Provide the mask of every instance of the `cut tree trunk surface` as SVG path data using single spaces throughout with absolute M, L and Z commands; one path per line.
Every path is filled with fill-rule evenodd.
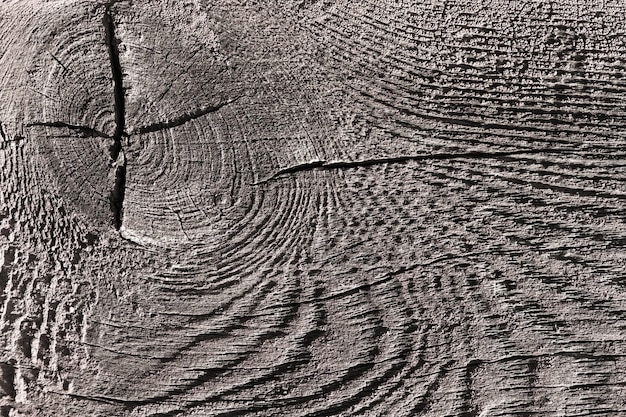
M 0 3 L 0 416 L 160 416 L 626 416 L 626 5 L 620 1 L 397 0 L 135 1 L 9 0 Z

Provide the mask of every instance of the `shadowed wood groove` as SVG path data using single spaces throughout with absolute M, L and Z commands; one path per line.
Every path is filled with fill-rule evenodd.
M 35 126 L 46 127 L 50 127 L 65 128 L 79 132 L 82 136 L 92 136 L 104 138 L 110 138 L 109 136 L 95 129 L 83 126 L 78 126 L 70 124 L 63 122 L 35 122 L 24 125 L 26 127 L 31 127 Z
M 0 416 L 457 416 L 622 416 L 626 407 L 625 213 L 626 39 L 623 26 L 626 9 L 621 2 L 364 0 L 234 2 L 196 1 L 9 1 L 0 3 Z
M 494 152 L 490 153 L 484 152 L 473 151 L 462 153 L 446 153 L 422 155 L 412 155 L 352 161 L 317 161 L 301 164 L 286 168 L 280 169 L 267 179 L 251 184 L 256 185 L 264 183 L 285 175 L 290 174 L 318 169 L 325 170 L 351 169 L 361 167 L 366 167 L 383 164 L 403 164 L 412 161 L 437 160 L 446 159 L 499 159 L 521 154 L 529 154 L 538 153 L 545 154 L 568 151 L 568 149 L 547 148 L 549 149 L 533 149 L 505 152 Z
M 123 219 L 123 206 L 125 190 L 126 176 L 126 159 L 122 145 L 122 140 L 125 135 L 125 120 L 126 116 L 125 103 L 125 93 L 123 83 L 123 73 L 120 62 L 119 55 L 119 41 L 116 37 L 115 32 L 115 26 L 112 9 L 114 2 L 106 5 L 103 21 L 105 32 L 106 42 L 108 50 L 113 82 L 114 111 L 115 127 L 110 148 L 111 159 L 114 164 L 114 184 L 109 197 L 112 211 L 114 216 L 114 223 L 117 229 L 121 227 Z

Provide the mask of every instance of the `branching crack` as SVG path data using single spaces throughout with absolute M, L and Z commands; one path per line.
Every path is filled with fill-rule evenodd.
M 110 136 L 96 129 L 91 128 L 84 126 L 70 124 L 63 122 L 56 121 L 54 122 L 36 122 L 30 123 L 25 125 L 25 127 L 46 127 L 65 128 L 79 132 L 82 136 L 89 137 L 98 137 L 110 139 Z
M 332 161 L 328 162 L 323 160 L 313 161 L 306 163 L 299 164 L 284 168 L 277 171 L 267 178 L 251 184 L 252 185 L 260 185 L 277 179 L 288 174 L 292 174 L 300 172 L 320 170 L 352 169 L 362 167 L 368 167 L 385 164 L 403 164 L 412 161 L 441 160 L 462 159 L 496 159 L 523 154 L 558 153 L 566 151 L 571 152 L 571 149 L 546 148 L 548 149 L 530 149 L 511 151 L 493 152 L 475 151 L 452 153 L 454 152 L 430 154 L 407 155 L 392 157 L 385 157 L 351 161 Z
M 115 223 L 117 229 L 121 228 L 123 217 L 123 203 L 125 190 L 126 174 L 126 159 L 123 153 L 122 138 L 128 136 L 125 132 L 125 95 L 123 83 L 123 74 L 119 58 L 119 41 L 115 35 L 115 25 L 111 10 L 114 0 L 106 5 L 105 13 L 103 20 L 112 73 L 114 93 L 115 130 L 113 136 L 113 143 L 109 149 L 112 162 L 115 169 L 115 182 L 112 190 L 110 196 L 111 209 L 114 215 Z
M 64 71 L 70 72 L 70 70 L 51 52 L 49 52 L 49 53 L 54 60 L 64 69 Z
M 150 125 L 140 127 L 131 132 L 134 134 L 141 134 L 159 131 L 165 129 L 180 126 L 188 122 L 211 113 L 217 112 L 223 107 L 232 103 L 239 99 L 241 97 L 236 97 L 232 99 L 213 106 L 202 107 L 191 112 L 187 113 L 168 121 L 155 123 Z

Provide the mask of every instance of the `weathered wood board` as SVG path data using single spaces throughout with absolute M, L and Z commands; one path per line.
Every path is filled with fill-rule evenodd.
M 0 416 L 458 416 L 626 416 L 626 33 L 626 4 L 621 1 L 450 0 L 150 1 L 0 1 Z

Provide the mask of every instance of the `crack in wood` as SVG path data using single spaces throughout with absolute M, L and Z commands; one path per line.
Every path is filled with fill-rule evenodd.
M 52 52 L 49 52 L 50 56 L 65 70 L 63 71 L 72 72 L 68 67 L 63 64 Z
M 145 126 L 140 127 L 134 130 L 131 134 L 141 134 L 153 132 L 175 127 L 183 125 L 191 121 L 206 115 L 217 112 L 222 108 L 236 101 L 242 97 L 239 96 L 232 99 L 213 106 L 206 106 L 184 114 L 171 120 L 162 122 L 158 122 Z
M 110 201 L 111 209 L 114 215 L 115 226 L 119 230 L 121 227 L 123 219 L 123 203 L 125 191 L 126 173 L 126 159 L 123 151 L 122 142 L 122 138 L 128 136 L 125 132 L 125 95 L 123 83 L 123 74 L 119 57 L 119 41 L 116 37 L 115 32 L 115 25 L 112 14 L 111 8 L 116 1 L 112 1 L 106 5 L 103 20 L 105 31 L 106 41 L 109 53 L 110 62 L 114 87 L 114 99 L 115 129 L 113 137 L 113 143 L 109 149 L 112 162 L 115 168 L 115 182 L 110 194 Z
M 123 139 L 133 135 L 158 131 L 182 125 L 190 121 L 215 112 L 241 98 L 241 96 L 210 106 L 205 106 L 182 115 L 168 121 L 158 122 L 138 128 L 128 134 L 126 130 L 126 113 L 125 90 L 123 79 L 123 72 L 119 54 L 119 47 L 120 41 L 116 36 L 116 25 L 114 20 L 112 8 L 119 0 L 112 0 L 103 5 L 105 9 L 102 21 L 104 26 L 105 40 L 108 52 L 113 84 L 115 130 L 111 136 L 99 130 L 85 126 L 77 125 L 60 121 L 44 122 L 34 122 L 26 125 L 26 127 L 46 127 L 63 128 L 78 132 L 84 137 L 97 137 L 112 140 L 109 150 L 111 167 L 114 171 L 114 183 L 109 195 L 110 208 L 113 214 L 115 227 L 119 230 L 123 222 L 123 210 L 126 184 L 127 162 L 123 147 Z M 49 52 L 53 59 L 67 71 L 69 70 L 55 55 Z M 8 141 L 2 126 L 0 124 L 0 134 L 4 143 Z
M 549 148 L 545 149 L 527 149 L 512 151 L 493 152 L 473 151 L 454 153 L 450 152 L 446 153 L 407 155 L 366 159 L 353 161 L 331 161 L 319 160 L 295 165 L 278 170 L 267 178 L 250 184 L 254 186 L 270 182 L 288 174 L 317 170 L 330 170 L 353 169 L 361 167 L 368 167 L 386 164 L 404 164 L 411 161 L 442 160 L 463 159 L 499 159 L 517 155 L 527 154 L 554 153 L 572 152 L 574 149 L 562 148 Z
M 239 96 L 213 106 L 203 107 L 164 122 L 157 122 L 146 126 L 140 127 L 129 133 L 126 132 L 125 91 L 123 80 L 123 73 L 119 56 L 119 45 L 120 41 L 115 34 L 115 24 L 111 8 L 119 0 L 112 0 L 105 5 L 103 21 L 114 86 L 114 98 L 115 130 L 112 137 L 105 135 L 100 132 L 77 126 L 59 123 L 54 124 L 74 129 L 86 133 L 112 139 L 113 142 L 109 149 L 112 165 L 115 169 L 115 182 L 109 197 L 111 209 L 114 215 L 115 227 L 120 230 L 123 220 L 123 208 L 126 184 L 127 162 L 122 143 L 123 138 L 127 138 L 135 134 L 148 133 L 179 126 L 205 115 L 215 112 L 239 99 Z
M 53 122 L 33 122 L 25 125 L 25 127 L 46 127 L 65 128 L 77 131 L 86 137 L 99 137 L 108 139 L 112 138 L 110 136 L 96 129 L 84 126 L 71 124 L 58 121 Z

